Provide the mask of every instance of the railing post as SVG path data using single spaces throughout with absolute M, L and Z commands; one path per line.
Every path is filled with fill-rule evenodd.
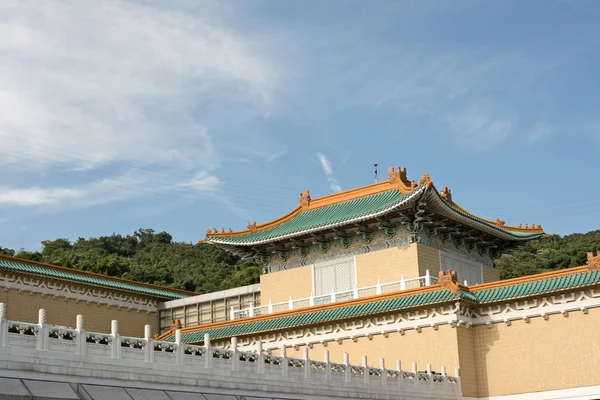
M 249 307 L 249 317 L 253 317 L 254 315 L 254 308 L 252 302 Z
M 328 349 L 324 350 L 324 358 L 325 368 L 326 378 L 327 380 L 331 380 L 332 378 L 331 376 L 332 374 L 330 362 L 330 354 Z
M 145 348 L 145 362 L 153 362 L 154 360 L 154 340 L 152 337 L 152 329 L 151 325 L 148 324 L 144 326 L 144 338 L 146 343 Z
M 383 386 L 387 385 L 387 374 L 385 366 L 385 359 L 380 357 L 381 380 L 381 382 Z
M 364 375 L 363 373 L 364 384 L 366 384 L 366 385 L 370 383 L 369 369 L 368 364 L 368 359 L 367 355 L 363 355 L 362 358 L 362 364 L 364 368 Z
M 311 306 L 311 307 L 315 305 L 314 298 L 314 292 L 311 292 L 309 299 L 309 306 Z
M 235 320 L 235 315 L 234 306 L 231 306 L 230 309 L 230 320 Z
M 176 353 L 176 365 L 183 365 L 184 346 L 183 344 L 182 337 L 182 333 L 181 329 L 176 329 L 175 334 L 175 343 L 176 347 L 174 350 Z
M 38 316 L 38 320 L 39 330 L 38 337 L 37 350 L 41 351 L 45 351 L 47 349 L 47 345 L 48 335 L 46 321 L 46 309 L 39 309 Z
M 259 341 L 257 345 L 257 350 L 258 358 L 257 356 L 258 369 L 258 373 L 260 374 L 264 373 L 264 359 L 262 341 Z
M 429 270 L 427 268 L 425 278 L 425 286 L 430 286 L 431 284 L 431 278 Z
M 401 276 L 400 285 L 400 289 L 402 290 L 406 290 L 406 281 L 403 274 Z
M 232 360 L 232 372 L 237 372 L 239 369 L 239 361 L 238 344 L 237 337 L 232 337 L 231 340 Z
M 119 359 L 120 358 L 121 348 L 121 343 L 118 326 L 118 321 L 116 320 L 112 320 L 111 323 L 111 330 L 112 342 L 111 344 L 112 348 L 112 352 L 111 356 L 115 359 Z
M 402 385 L 403 378 L 403 374 L 400 360 L 396 360 L 396 369 L 398 372 L 398 381 L 399 385 Z
M 288 361 L 287 352 L 285 344 L 281 344 L 280 348 L 281 364 L 282 372 L 282 376 L 288 376 Z
M 273 306 L 272 301 L 273 300 L 269 299 L 268 308 L 268 314 L 272 314 L 273 312 Z
M 419 385 L 419 375 L 417 367 L 417 363 L 415 362 L 413 362 L 412 365 L 412 371 L 414 374 L 414 381 L 415 385 Z
M 309 351 L 308 347 L 304 347 L 303 350 L 303 358 L 305 362 L 305 371 L 304 369 L 305 374 L 304 375 L 305 379 L 310 379 L 311 373 L 311 368 L 309 356 Z
M 455 376 L 457 380 L 457 388 L 456 388 L 458 396 L 456 397 L 461 398 L 462 398 L 462 390 L 460 372 L 460 367 L 456 367 L 455 370 Z
M 359 297 L 359 291 L 357 285 L 355 285 L 353 289 L 353 299 L 358 299 Z
M 382 293 L 382 288 L 380 280 L 378 278 L 376 286 L 376 295 L 381 295 Z
M 431 364 L 427 364 L 426 366 L 426 370 L 428 375 L 429 384 L 430 386 L 433 385 L 433 379 L 432 368 Z
M 293 299 L 292 301 L 292 296 L 290 296 L 288 306 L 288 310 L 293 310 L 294 308 Z
M 77 332 L 76 341 L 76 353 L 85 355 L 87 351 L 86 336 L 84 326 L 84 316 L 80 314 L 76 316 L 76 328 Z
M 351 370 L 349 354 L 350 353 L 344 352 L 344 355 L 343 362 L 345 366 L 345 381 L 346 383 L 350 382 L 351 376 Z
M 212 368 L 212 362 L 213 356 L 212 352 L 210 335 L 207 332 L 204 336 L 205 357 L 205 367 L 208 369 Z
M 336 289 L 332 288 L 332 292 L 330 296 L 330 299 L 331 303 L 335 303 L 336 301 L 335 290 Z
M 0 346 L 6 346 L 7 342 L 7 329 L 8 329 L 7 325 L 6 308 L 6 304 L 4 303 L 0 303 Z
M 446 383 L 447 381 L 447 371 L 445 366 L 441 366 L 441 374 L 443 378 L 443 382 Z

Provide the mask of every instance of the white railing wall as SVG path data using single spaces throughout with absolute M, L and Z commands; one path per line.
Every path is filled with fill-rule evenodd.
M 312 293 L 309 297 L 294 300 L 291 295 L 289 301 L 278 303 L 272 303 L 270 299 L 268 304 L 260 307 L 251 307 L 244 309 L 239 309 L 231 308 L 230 319 L 232 320 L 262 315 L 291 310 L 348 300 L 389 293 L 437 284 L 438 279 L 430 275 L 428 269 L 425 276 L 407 279 L 402 275 L 401 280 L 382 284 L 379 279 L 376 285 L 359 288 L 355 288 L 351 290 L 342 292 L 335 292 L 326 295 L 316 296 Z
M 248 352 L 239 350 L 236 337 L 232 338 L 230 350 L 211 347 L 211 337 L 206 333 L 203 346 L 182 343 L 182 330 L 176 330 L 174 343 L 152 339 L 150 325 L 145 326 L 143 338 L 120 336 L 118 321 L 112 320 L 110 334 L 85 331 L 83 316 L 77 315 L 76 329 L 46 324 L 46 310 L 40 309 L 38 324 L 6 320 L 6 308 L 4 303 L 0 303 L 0 352 L 7 347 L 34 349 L 44 352 L 47 359 L 53 353 L 63 357 L 67 354 L 100 357 L 108 360 L 102 364 L 110 365 L 110 359 L 139 362 L 140 367 L 149 363 L 162 365 L 161 369 L 168 369 L 168 365 L 183 366 L 190 372 L 198 371 L 223 376 L 223 371 L 242 372 L 263 375 L 290 377 L 295 381 L 302 380 L 324 382 L 352 382 L 364 385 L 399 385 L 419 391 L 433 391 L 446 394 L 460 393 L 459 368 L 455 369 L 454 376 L 448 375 L 444 366 L 439 372 L 432 372 L 431 365 L 427 365 L 424 371 L 419 371 L 415 362 L 410 371 L 402 370 L 400 361 L 396 362 L 395 368 L 388 368 L 383 357 L 379 362 L 379 368 L 368 366 L 367 357 L 363 356 L 361 365 L 352 365 L 349 361 L 349 354 L 345 352 L 343 364 L 330 362 L 329 350 L 325 350 L 323 361 L 311 360 L 308 356 L 308 348 L 304 348 L 303 358 L 288 358 L 284 344 L 280 349 L 280 356 L 263 353 L 262 343 L 258 343 L 256 351 Z

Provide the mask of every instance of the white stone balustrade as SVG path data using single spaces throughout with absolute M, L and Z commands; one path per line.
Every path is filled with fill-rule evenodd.
M 119 366 L 122 362 L 142 368 L 158 369 L 177 374 L 184 372 L 212 374 L 218 376 L 249 376 L 269 381 L 274 379 L 296 385 L 308 381 L 338 387 L 357 387 L 378 388 L 394 395 L 398 390 L 432 394 L 441 399 L 460 398 L 460 381 L 458 368 L 455 376 L 448 376 L 445 367 L 441 367 L 442 374 L 431 373 L 431 366 L 427 365 L 427 372 L 418 372 L 415 362 L 412 371 L 402 371 L 400 362 L 396 362 L 396 369 L 386 369 L 385 359 L 381 359 L 378 367 L 369 366 L 367 357 L 363 355 L 362 366 L 351 365 L 349 355 L 345 353 L 343 364 L 330 362 L 329 351 L 325 350 L 323 361 L 308 359 L 308 349 L 304 348 L 303 358 L 288 358 L 284 345 L 280 349 L 280 355 L 263 354 L 261 344 L 255 352 L 240 351 L 237 346 L 237 338 L 232 338 L 231 350 L 211 347 L 210 337 L 206 334 L 204 346 L 192 345 L 183 343 L 181 330 L 176 331 L 175 342 L 152 340 L 150 326 L 144 326 L 144 338 L 120 336 L 117 321 L 112 321 L 110 334 L 85 332 L 83 316 L 77 316 L 76 328 L 47 325 L 45 311 L 41 310 L 38 324 L 10 321 L 6 319 L 5 305 L 0 302 L 0 359 L 7 354 L 21 354 L 28 351 L 43 352 L 43 359 L 58 366 L 68 361 L 87 362 L 92 359 L 107 365 Z
M 245 309 L 236 309 L 233 306 L 230 311 L 230 319 L 232 320 L 262 315 L 320 305 L 328 304 L 336 302 L 383 294 L 437 284 L 438 279 L 430 275 L 429 270 L 426 270 L 426 275 L 421 277 L 406 279 L 402 276 L 400 281 L 391 282 L 383 284 L 378 280 L 376 285 L 353 289 L 348 291 L 336 292 L 327 295 L 315 296 L 311 293 L 311 297 L 298 299 L 294 300 L 290 295 L 289 301 L 278 303 L 273 303 L 269 300 L 269 304 L 258 307 L 251 306 Z

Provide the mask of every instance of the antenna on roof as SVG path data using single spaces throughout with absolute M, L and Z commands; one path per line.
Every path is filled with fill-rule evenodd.
M 378 173 L 377 168 L 378 164 L 374 164 L 374 177 L 375 183 L 378 183 Z

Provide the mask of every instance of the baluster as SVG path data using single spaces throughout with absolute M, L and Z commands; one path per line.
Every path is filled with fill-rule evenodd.
M 399 385 L 402 385 L 403 378 L 403 374 L 400 360 L 396 360 L 396 369 L 398 372 L 398 381 Z
M 345 381 L 346 383 L 350 382 L 351 376 L 351 371 L 349 354 L 348 352 L 344 352 L 344 357 L 343 361 L 345 366 Z
M 152 337 L 152 329 L 151 325 L 148 324 L 144 326 L 144 338 L 146 343 L 145 348 L 145 362 L 150 362 L 151 364 L 154 360 L 154 340 Z
M 309 299 L 309 306 L 311 306 L 311 307 L 315 305 L 314 296 L 314 292 L 311 292 Z
M 330 294 L 330 299 L 331 303 L 337 302 L 336 301 L 335 289 L 332 289 L 331 296 Z
M 380 357 L 381 380 L 381 382 L 383 386 L 387 385 L 387 375 L 385 367 L 385 359 Z
M 262 341 L 258 340 L 260 341 L 257 344 L 257 350 L 258 358 L 257 356 L 258 369 L 258 373 L 260 374 L 264 373 L 264 361 L 263 346 Z
M 406 290 L 406 281 L 403 274 L 401 276 L 400 285 L 400 289 L 402 290 Z
M 457 380 L 456 388 L 458 396 L 456 397 L 461 398 L 463 397 L 462 394 L 461 380 L 460 373 L 460 367 L 456 367 L 455 370 L 455 376 Z
M 254 310 L 253 303 L 250 303 L 249 307 L 248 312 L 249 317 L 253 317 L 254 315 Z
M 365 384 L 369 384 L 370 382 L 369 370 L 368 363 L 368 359 L 367 355 L 363 355 L 362 358 L 362 363 L 364 370 L 363 378 Z
M 238 342 L 237 337 L 232 337 L 231 339 L 232 359 L 232 371 L 236 373 L 239 369 L 239 359 L 238 346 Z
M 38 320 L 39 330 L 38 335 L 37 350 L 43 351 L 47 350 L 48 334 L 46 320 L 46 309 L 39 309 L 38 316 Z
M 427 364 L 426 366 L 426 370 L 428 375 L 429 383 L 431 386 L 433 383 L 433 379 L 432 368 L 431 364 Z
M 76 316 L 76 325 L 77 335 L 75 339 L 76 347 L 76 353 L 85 355 L 87 353 L 86 336 L 84 326 L 84 316 L 80 314 Z
M 183 365 L 183 362 L 184 348 L 182 340 L 182 333 L 181 329 L 176 329 L 175 334 L 175 339 L 174 350 L 176 354 L 176 365 Z
M 419 377 L 418 373 L 417 364 L 418 363 L 414 362 L 412 364 L 412 371 L 414 374 L 414 381 L 415 385 L 418 385 L 419 383 Z
M 0 346 L 6 346 L 7 342 L 7 327 L 6 304 L 4 303 L 0 303 Z
M 331 381 L 332 377 L 331 379 L 332 372 L 330 362 L 330 354 L 328 349 L 324 350 L 324 358 L 326 379 Z
M 425 278 L 425 286 L 430 286 L 431 284 L 431 278 L 429 270 L 427 268 Z
M 273 312 L 273 306 L 272 301 L 273 300 L 269 299 L 268 308 L 267 310 L 268 314 L 272 314 Z
M 207 332 L 204 336 L 205 357 L 205 368 L 209 369 L 212 368 L 212 362 L 213 356 L 212 352 L 210 335 Z
M 290 296 L 288 304 L 288 310 L 293 310 L 294 308 L 294 302 L 293 304 L 292 296 Z
M 443 382 L 446 383 L 447 381 L 447 371 L 445 366 L 441 366 L 441 374 L 443 378 Z
M 288 364 L 287 351 L 286 347 L 283 343 L 280 347 L 281 363 L 282 372 L 282 376 L 288 376 Z
M 380 280 L 378 278 L 376 285 L 376 295 L 381 295 L 382 293 L 382 288 Z
M 111 333 L 112 339 L 111 348 L 112 352 L 111 353 L 111 357 L 117 359 L 122 358 L 120 357 L 121 349 L 121 342 L 119 333 L 118 322 L 117 320 L 112 320 L 111 323 Z
M 311 373 L 311 369 L 309 355 L 309 351 L 308 347 L 304 347 L 303 350 L 303 358 L 305 362 L 305 379 L 310 379 Z

